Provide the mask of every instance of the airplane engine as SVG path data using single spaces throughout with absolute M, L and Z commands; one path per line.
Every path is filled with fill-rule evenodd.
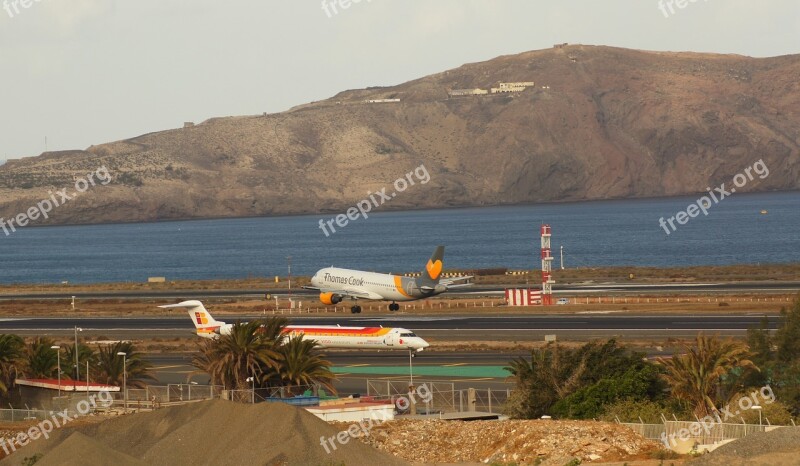
M 320 293 L 320 300 L 323 304 L 328 305 L 335 305 L 342 301 L 342 296 L 332 293 Z

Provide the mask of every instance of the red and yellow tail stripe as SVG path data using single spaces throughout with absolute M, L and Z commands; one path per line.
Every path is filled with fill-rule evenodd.
M 283 334 L 302 334 L 312 336 L 341 336 L 350 337 L 354 336 L 369 337 L 379 337 L 388 334 L 393 328 L 372 327 L 356 328 L 319 328 L 296 326 L 290 326 L 283 330 Z

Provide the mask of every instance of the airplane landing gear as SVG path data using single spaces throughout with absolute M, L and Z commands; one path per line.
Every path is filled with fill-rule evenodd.
M 351 313 L 353 314 L 357 314 L 361 313 L 362 310 L 360 306 L 356 305 L 351 307 Z
M 399 311 L 400 307 L 399 304 L 395 303 L 391 303 L 389 306 L 389 310 L 392 312 Z

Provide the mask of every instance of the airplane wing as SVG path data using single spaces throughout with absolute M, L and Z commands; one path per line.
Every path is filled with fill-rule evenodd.
M 322 288 L 310 286 L 305 286 L 302 288 L 317 291 L 321 293 L 333 293 L 340 296 L 348 298 L 366 299 L 375 300 L 380 300 L 385 299 L 381 295 L 371 292 L 325 288 Z
M 464 288 L 473 286 L 473 283 L 455 284 L 446 284 L 440 283 L 438 286 L 440 285 L 445 287 L 447 291 L 454 289 Z M 438 287 L 426 286 L 421 286 L 420 289 L 427 292 L 435 291 Z
M 446 286 L 448 290 L 462 288 L 470 287 L 474 285 L 473 283 L 464 283 L 462 284 L 448 284 L 444 285 Z
M 450 287 L 459 282 L 465 281 L 474 278 L 474 276 L 465 276 L 461 277 L 445 278 L 441 279 L 439 283 L 444 285 Z M 471 285 L 471 283 L 467 284 L 464 285 Z

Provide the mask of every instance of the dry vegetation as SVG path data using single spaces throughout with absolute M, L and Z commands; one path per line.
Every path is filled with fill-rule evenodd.
M 800 281 L 800 263 L 788 264 L 763 264 L 756 268 L 749 264 L 718 266 L 672 267 L 615 267 L 571 268 L 552 272 L 557 284 L 594 284 L 617 283 L 642 284 L 673 283 L 717 283 L 747 281 L 775 281 L 785 282 Z M 240 279 L 216 280 L 182 280 L 163 283 L 145 283 L 135 282 L 84 284 L 0 284 L 0 295 L 21 293 L 116 292 L 151 292 L 185 290 L 233 290 L 262 291 L 266 294 L 272 290 L 284 290 L 289 286 L 285 276 L 281 276 L 276 284 L 275 277 L 252 277 Z M 474 284 L 491 286 L 539 284 L 541 272 L 533 270 L 524 275 L 505 275 L 506 269 L 498 269 L 499 273 L 489 275 L 479 274 L 472 280 Z M 310 283 L 310 277 L 292 277 L 292 287 L 298 289 Z M 449 272 L 473 274 L 477 271 L 463 270 L 445 270 Z

